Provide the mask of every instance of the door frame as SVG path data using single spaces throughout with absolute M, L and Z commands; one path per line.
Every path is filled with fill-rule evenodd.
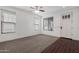
M 60 26 L 60 37 L 68 38 L 72 39 L 73 37 L 73 12 L 71 11 L 67 11 L 65 12 L 61 15 L 62 16 L 66 14 L 70 14 L 71 22 L 71 35 L 70 36 L 72 37 L 69 37 L 63 36 L 62 32 L 63 26 L 62 27 L 63 23 L 62 19 L 63 21 L 62 17 L 61 17 Z

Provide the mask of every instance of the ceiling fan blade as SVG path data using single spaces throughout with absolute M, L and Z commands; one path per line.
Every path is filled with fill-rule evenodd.
M 40 10 L 38 11 L 45 12 L 45 10 L 44 10 Z
M 41 6 L 42 7 L 36 6 L 32 7 L 31 8 L 31 9 L 38 10 L 42 12 L 44 12 L 46 11 L 40 8 L 44 8 Z

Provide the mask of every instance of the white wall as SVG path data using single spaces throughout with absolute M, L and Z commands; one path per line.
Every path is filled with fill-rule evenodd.
M 22 38 L 22 37 L 32 36 L 32 35 L 40 34 L 40 29 L 37 31 L 34 30 L 34 19 L 36 18 L 36 19 L 39 19 L 40 21 L 41 17 L 37 15 L 35 15 L 29 11 L 24 11 L 24 10 L 21 10 L 16 8 L 12 8 L 12 7 L 0 7 L 0 9 L 6 9 L 7 10 L 13 11 L 16 12 L 16 18 L 18 19 L 16 20 L 17 22 L 16 22 L 16 33 L 9 33 L 9 34 L 1 34 L 1 17 L 0 17 L 0 42 L 3 42 L 4 41 L 12 40 L 17 38 Z M 1 13 L 0 13 L 0 16 L 1 16 Z M 0 12 L 1 12 L 1 11 Z
M 60 24 L 61 16 L 60 18 L 61 12 L 57 11 L 58 12 L 51 12 L 51 13 L 44 16 L 41 21 L 42 23 L 41 29 L 43 34 L 47 34 L 48 35 L 60 37 Z M 43 18 L 47 17 L 51 17 L 52 16 L 54 17 L 53 21 L 54 20 L 53 24 L 54 22 L 54 30 L 52 31 L 44 31 L 43 28 Z
M 79 40 L 79 8 L 75 8 L 74 10 L 73 8 L 73 27 L 72 30 L 73 28 L 73 33 L 72 38 L 76 40 Z
M 74 7 L 76 8 L 65 9 L 63 13 L 62 11 L 62 14 L 68 12 L 72 12 L 72 25 L 71 29 L 72 33 L 71 34 L 71 38 L 75 40 L 79 40 L 79 7 Z M 66 24 L 65 23 L 65 25 L 66 25 Z M 61 32 L 60 33 L 61 35 Z
M 72 39 L 79 40 L 79 7 L 74 7 L 76 8 L 70 8 L 61 10 L 59 11 L 49 13 L 51 14 L 44 15 L 46 16 L 42 18 L 53 16 L 54 18 L 54 31 L 44 31 L 43 28 L 43 19 L 41 20 L 42 24 L 41 29 L 43 34 L 47 34 L 48 35 L 61 37 L 61 32 L 60 28 L 62 19 L 62 15 L 67 12 L 70 11 L 73 13 L 73 19 L 72 17 L 73 22 L 72 26 L 74 27 L 70 30 L 72 30 Z
M 53 12 L 50 13 L 45 15 L 45 17 L 42 17 L 42 20 L 41 17 L 37 15 L 35 15 L 29 11 L 26 11 L 11 7 L 0 7 L 1 10 L 2 8 L 5 9 L 13 11 L 17 12 L 16 13 L 17 18 L 16 22 L 17 20 L 16 27 L 16 33 L 8 34 L 1 34 L 1 17 L 0 18 L 0 42 L 11 40 L 18 38 L 26 37 L 29 36 L 39 34 L 45 34 L 53 36 L 57 36 L 60 37 L 61 35 L 60 36 L 61 32 L 60 28 L 61 24 L 61 16 L 64 12 L 64 10 Z M 73 34 L 72 38 L 78 40 L 79 40 L 79 8 L 75 8 L 71 9 L 67 10 L 69 9 L 65 9 L 65 11 L 67 11 L 71 10 L 73 13 L 73 26 L 74 30 L 73 28 Z M 54 31 L 50 32 L 52 31 L 43 31 L 43 18 L 48 17 L 49 17 L 52 16 L 54 17 Z M 38 30 L 40 31 L 35 31 L 34 28 L 34 21 L 35 19 L 39 19 L 40 20 L 41 19 L 41 25 L 40 23 L 41 29 Z M 1 11 L 0 10 L 0 15 L 1 15 Z

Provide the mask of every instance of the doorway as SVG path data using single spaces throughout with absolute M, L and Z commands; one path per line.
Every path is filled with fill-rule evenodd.
M 73 28 L 72 23 L 73 23 L 72 12 L 67 12 L 62 15 L 61 25 L 60 30 L 61 28 L 61 37 L 70 38 L 72 39 L 72 33 L 73 35 L 72 29 L 73 31 L 72 26 Z

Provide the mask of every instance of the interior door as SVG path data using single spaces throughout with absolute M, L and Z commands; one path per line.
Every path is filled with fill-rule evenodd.
M 62 21 L 61 32 L 61 36 L 64 37 L 68 38 L 72 38 L 72 13 L 68 12 L 70 13 L 65 13 L 62 17 Z

